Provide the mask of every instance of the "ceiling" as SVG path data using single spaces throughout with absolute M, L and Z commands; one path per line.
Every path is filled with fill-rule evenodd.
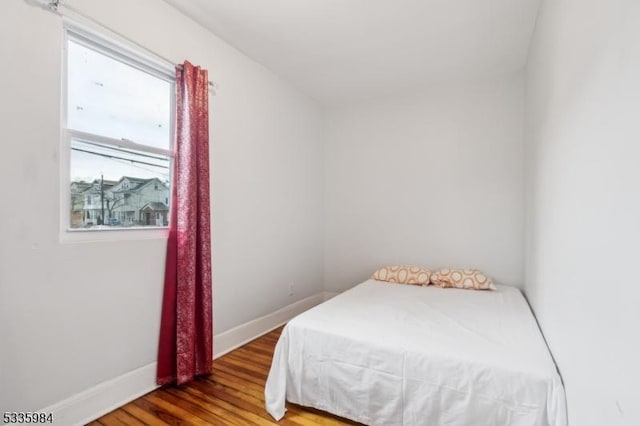
M 218 36 L 322 103 L 330 105 L 397 93 L 405 93 L 425 87 L 450 81 L 479 79 L 514 71 L 524 66 L 531 37 L 535 23 L 539 0 L 232 0 L 165 0 Z

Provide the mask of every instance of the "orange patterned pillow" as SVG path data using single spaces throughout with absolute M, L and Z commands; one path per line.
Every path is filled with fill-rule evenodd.
M 495 290 L 496 288 L 491 280 L 487 275 L 476 269 L 440 269 L 440 270 L 433 272 L 430 279 L 432 284 L 440 286 L 442 288 L 456 288 L 465 289 L 488 290 Z
M 421 285 L 429 285 L 430 281 L 431 271 L 429 270 L 414 266 L 399 266 L 395 265 L 393 266 L 389 266 L 379 269 L 373 274 L 372 279 L 386 282 L 397 283 Z

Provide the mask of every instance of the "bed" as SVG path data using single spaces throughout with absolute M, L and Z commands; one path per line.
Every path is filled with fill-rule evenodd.
M 319 409 L 369 425 L 491 426 L 567 426 L 564 389 L 555 365 L 528 305 L 519 290 L 508 286 L 498 286 L 496 291 L 461 290 L 398 284 L 369 280 L 290 320 L 285 327 L 277 343 L 265 390 L 266 409 L 277 421 L 285 415 L 285 401 Z

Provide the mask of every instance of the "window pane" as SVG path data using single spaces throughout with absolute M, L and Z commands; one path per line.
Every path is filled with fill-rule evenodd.
M 171 93 L 173 84 L 164 80 L 116 60 L 70 40 L 68 44 L 68 116 L 68 128 L 120 139 L 124 138 L 136 142 L 170 150 Z
M 170 180 L 170 157 L 74 140 L 71 142 L 70 187 L 70 228 L 117 228 L 137 226 L 167 226 L 169 216 Z

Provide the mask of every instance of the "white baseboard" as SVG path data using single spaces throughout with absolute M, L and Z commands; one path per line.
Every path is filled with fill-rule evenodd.
M 274 312 L 241 325 L 214 336 L 214 359 L 219 357 L 280 326 L 299 314 L 321 303 L 326 300 L 323 292 L 306 298 L 289 305 Z
M 38 412 L 52 413 L 55 425 L 71 426 L 76 425 L 83 425 L 141 396 L 158 388 L 156 384 L 156 362 L 149 364 L 110 380 L 106 381 L 41 410 Z M 291 304 L 274 312 L 236 327 L 214 336 L 214 359 L 219 357 L 284 324 L 295 316 L 332 297 L 338 293 L 322 292 Z
M 110 380 L 106 381 L 53 405 L 38 411 L 53 414 L 53 425 L 83 425 L 157 388 L 156 381 L 156 362 L 154 362 Z
M 324 291 L 323 294 L 323 301 L 326 301 L 336 296 L 342 292 L 336 291 Z

